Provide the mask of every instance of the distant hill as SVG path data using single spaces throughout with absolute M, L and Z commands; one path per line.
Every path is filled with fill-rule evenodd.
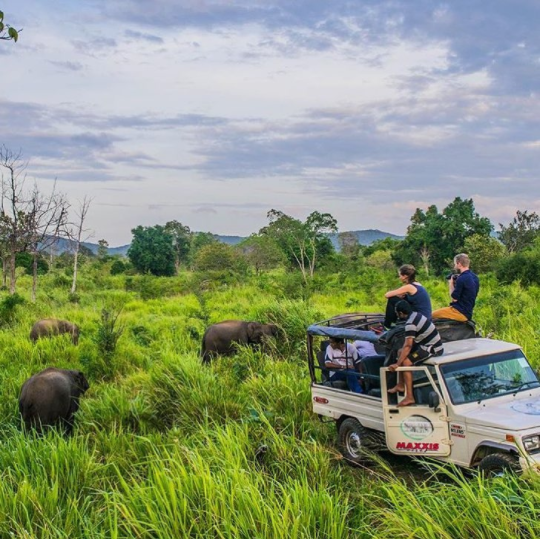
M 404 239 L 404 236 L 400 236 L 374 229 L 350 231 L 357 236 L 360 245 L 366 246 L 371 244 L 376 241 L 384 239 L 388 237 L 398 240 Z M 231 245 L 237 245 L 247 237 L 224 235 L 216 235 L 217 239 L 222 242 Z M 117 255 L 126 257 L 130 244 L 108 248 L 108 254 L 112 256 Z M 71 250 L 72 241 L 61 238 L 57 240 L 56 251 L 57 254 Z M 98 244 L 89 242 L 81 243 L 95 254 L 98 252 Z M 338 234 L 331 234 L 330 238 L 335 248 L 338 249 Z
M 357 238 L 360 245 L 366 246 L 370 245 L 376 241 L 385 239 L 385 238 L 389 237 L 396 240 L 403 240 L 405 236 L 400 236 L 378 230 L 379 229 L 368 229 L 364 230 L 349 231 L 356 235 Z M 338 234 L 331 234 L 330 237 L 335 249 L 339 249 L 338 240 Z

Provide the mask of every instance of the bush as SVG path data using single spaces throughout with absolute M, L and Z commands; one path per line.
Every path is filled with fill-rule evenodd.
M 12 294 L 5 297 L 0 303 L 0 325 L 8 325 L 12 323 L 14 319 L 16 312 L 17 305 L 21 305 L 25 303 L 25 301 L 20 295 L 16 294 Z
M 525 286 L 536 285 L 540 284 L 540 256 L 535 252 L 531 251 L 525 252 L 523 251 L 509 256 L 500 260 L 496 269 L 496 275 L 499 282 L 507 284 L 519 280 Z

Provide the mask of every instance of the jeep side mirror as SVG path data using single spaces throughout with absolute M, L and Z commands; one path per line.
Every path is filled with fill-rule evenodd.
M 432 390 L 429 394 L 428 399 L 428 403 L 430 408 L 433 408 L 435 412 L 439 412 L 440 410 L 439 406 L 440 404 L 440 399 L 438 393 Z

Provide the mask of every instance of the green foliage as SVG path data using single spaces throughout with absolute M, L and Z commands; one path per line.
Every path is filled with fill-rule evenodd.
M 12 324 L 15 318 L 18 305 L 22 305 L 26 302 L 23 297 L 16 293 L 15 294 L 9 295 L 3 298 L 0 302 L 0 326 L 4 326 Z
M 249 265 L 254 268 L 257 274 L 261 272 L 277 268 L 284 263 L 285 259 L 284 254 L 274 239 L 266 235 L 253 234 L 239 245 L 238 248 Z
M 365 263 L 369 266 L 385 271 L 389 271 L 397 268 L 393 260 L 392 256 L 392 252 L 389 250 L 377 250 L 373 252 L 373 253 L 366 257 Z
M 469 255 L 471 262 L 471 268 L 477 273 L 483 273 L 493 271 L 501 259 L 503 259 L 506 253 L 503 244 L 495 238 L 478 235 L 473 235 L 465 239 L 465 250 Z
M 132 229 L 133 239 L 128 252 L 128 257 L 135 268 L 142 273 L 150 273 L 157 276 L 170 276 L 175 274 L 175 267 L 174 263 L 175 257 L 174 249 L 172 243 L 172 236 L 167 232 L 163 226 L 156 225 L 153 227 L 145 227 L 139 226 Z
M 176 220 L 165 223 L 165 229 L 170 235 L 172 239 L 173 248 L 175 255 L 175 267 L 177 272 L 181 263 L 186 263 L 189 254 L 191 241 L 191 232 L 189 227 L 182 224 Z
M 18 31 L 14 28 L 8 24 L 4 22 L 4 13 L 0 10 L 0 40 L 12 40 L 17 43 L 18 39 Z
M 110 274 L 113 275 L 118 275 L 124 273 L 131 267 L 129 263 L 125 261 L 120 258 L 115 258 L 112 263 L 110 269 Z
M 260 230 L 258 234 L 271 238 L 281 249 L 292 267 L 297 267 L 301 272 L 305 281 L 309 277 L 313 278 L 315 269 L 320 259 L 334 252 L 333 245 L 326 234 L 337 232 L 337 222 L 329 213 L 312 212 L 304 222 L 273 209 L 268 212 L 269 225 Z
M 534 212 L 529 214 L 526 210 L 522 212 L 518 210 L 516 216 L 507 227 L 499 223 L 500 229 L 498 236 L 500 240 L 504 245 L 509 253 L 515 253 L 532 246 L 537 238 L 540 236 L 540 217 Z
M 194 232 L 191 236 L 190 241 L 189 260 L 192 265 L 200 249 L 208 245 L 214 244 L 218 242 L 218 240 L 215 235 L 209 232 Z
M 100 239 L 98 242 L 97 258 L 100 260 L 105 260 L 108 255 L 109 243 L 104 239 Z
M 510 283 L 518 280 L 525 286 L 534 285 L 540 285 L 540 252 L 536 251 L 521 251 L 500 259 L 496 269 L 496 276 L 501 283 Z
M 28 275 L 33 275 L 33 267 L 34 259 L 32 254 L 27 252 L 21 252 L 16 254 L 16 267 L 23 267 Z M 37 261 L 37 274 L 42 275 L 46 274 L 49 270 L 49 265 L 43 256 L 39 255 Z
M 194 261 L 195 268 L 200 271 L 216 271 L 237 270 L 246 265 L 241 254 L 232 247 L 224 243 L 213 243 L 203 247 L 198 251 Z
M 398 266 L 405 263 L 413 264 L 418 267 L 422 266 L 433 271 L 437 274 L 441 274 L 450 267 L 454 256 L 464 250 L 466 238 L 473 235 L 488 237 L 493 227 L 487 218 L 480 217 L 475 210 L 473 200 L 456 197 L 440 214 L 436 206 L 432 205 L 425 211 L 417 209 L 408 228 L 406 238 L 398 245 L 394 254 L 394 258 Z

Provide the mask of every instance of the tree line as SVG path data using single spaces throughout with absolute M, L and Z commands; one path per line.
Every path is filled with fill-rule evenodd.
M 499 224 L 498 232 L 488 218 L 480 216 L 475 209 L 473 200 L 457 197 L 440 212 L 434 204 L 426 210 L 418 209 L 412 215 L 405 239 L 399 240 L 388 238 L 380 240 L 369 246 L 361 246 L 355 234 L 349 231 L 337 234 L 339 249 L 334 248 L 330 236 L 338 231 L 337 220 L 328 213 L 312 212 L 304 222 L 272 208 L 267 214 L 268 224 L 236 246 L 231 246 L 220 242 L 210 233 L 196 233 L 177 221 L 151 227 L 138 227 L 132 230 L 133 240 L 127 256 L 138 272 L 156 275 L 174 275 L 182 267 L 203 271 L 220 270 L 245 271 L 250 268 L 258 273 L 281 267 L 298 270 L 306 284 L 312 279 L 317 269 L 341 270 L 356 269 L 363 263 L 383 269 L 392 269 L 404 263 L 414 264 L 426 274 L 440 275 L 451 269 L 453 256 L 460 252 L 468 252 L 473 262 L 473 266 L 477 272 L 495 271 L 503 281 L 522 279 L 525 283 L 540 282 L 540 219 L 535 212 L 519 211 L 508 225 Z

